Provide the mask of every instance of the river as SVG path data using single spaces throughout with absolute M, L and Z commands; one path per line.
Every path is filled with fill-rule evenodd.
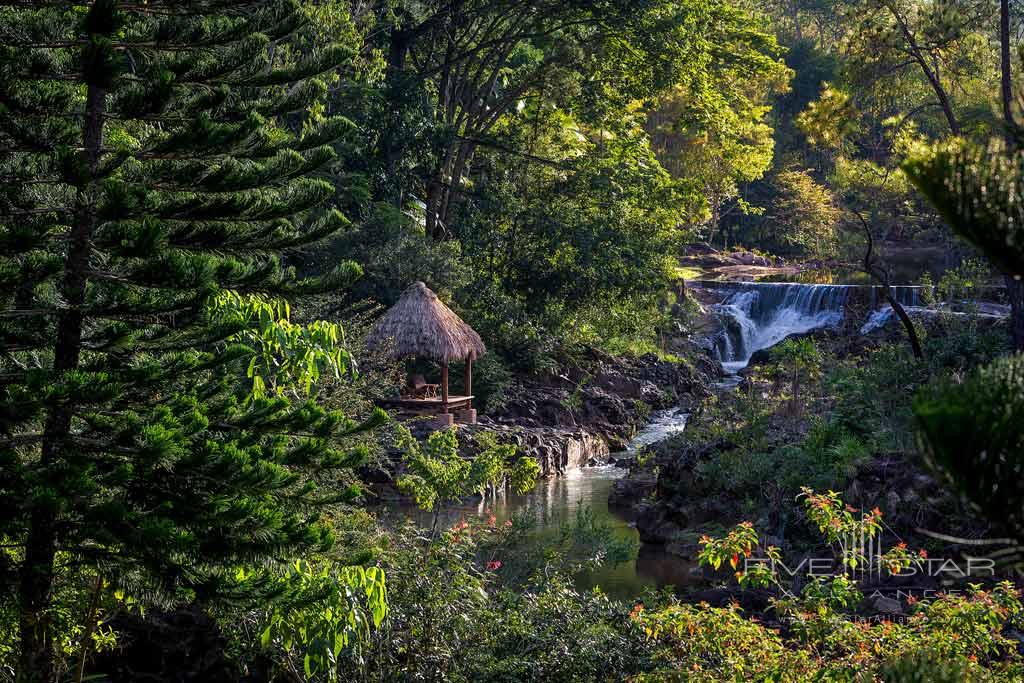
M 537 535 L 556 532 L 566 522 L 571 520 L 581 506 L 590 509 L 595 521 L 608 524 L 617 537 L 635 542 L 640 549 L 637 558 L 616 566 L 605 566 L 589 574 L 578 577 L 578 585 L 582 588 L 598 586 L 611 597 L 629 600 L 639 596 L 646 587 L 683 586 L 692 581 L 691 564 L 658 548 L 647 547 L 639 545 L 639 534 L 629 521 L 608 508 L 608 499 L 615 481 L 626 475 L 626 470 L 612 466 L 599 466 L 573 471 L 565 476 L 543 480 L 527 495 L 507 494 L 485 503 L 451 506 L 444 510 L 441 517 L 442 525 L 450 526 L 469 515 L 493 514 L 499 524 L 515 515 L 529 514 L 535 522 Z M 684 429 L 687 415 L 678 409 L 654 412 L 648 426 L 641 430 L 629 444 L 630 454 Z M 430 525 L 430 515 L 408 505 L 399 505 L 400 514 L 412 516 L 425 526 Z M 622 452 L 611 457 L 623 457 Z
M 606 566 L 577 579 L 581 587 L 600 586 L 605 593 L 621 599 L 633 599 L 649 587 L 675 586 L 681 588 L 696 583 L 692 571 L 694 565 L 657 547 L 640 545 L 638 533 L 628 520 L 609 509 L 608 500 L 615 481 L 626 474 L 626 470 L 607 466 L 572 471 L 569 475 L 542 480 L 532 492 L 521 496 L 508 494 L 485 503 L 450 507 L 442 512 L 441 523 L 450 526 L 471 515 L 494 515 L 499 523 L 518 515 L 530 515 L 535 522 L 537 536 L 556 533 L 581 507 L 589 508 L 595 522 L 608 524 L 616 536 L 629 541 L 639 549 L 637 558 L 616 566 Z M 727 375 L 715 387 L 720 391 L 729 391 L 742 381 L 738 372 L 745 367 L 754 352 L 774 345 L 789 335 L 838 324 L 843 317 L 850 286 L 791 283 L 690 283 L 717 293 L 721 302 L 711 307 L 720 317 L 731 321 L 715 340 L 715 351 Z M 632 454 L 685 428 L 687 415 L 678 409 L 653 413 L 650 423 L 630 442 L 628 451 Z M 391 510 L 401 515 L 412 516 L 423 526 L 430 526 L 432 516 L 408 505 L 398 504 Z M 908 304 L 916 300 L 916 288 L 904 287 L 898 293 L 906 296 Z

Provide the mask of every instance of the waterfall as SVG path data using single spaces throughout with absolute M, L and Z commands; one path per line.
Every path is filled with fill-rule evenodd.
M 715 355 L 727 373 L 734 374 L 748 365 L 755 352 L 772 347 L 791 335 L 829 327 L 837 327 L 843 322 L 848 302 L 858 312 L 866 306 L 866 318 L 859 327 L 860 335 L 867 335 L 886 326 L 895 317 L 891 307 L 885 300 L 882 287 L 874 285 L 832 285 L 785 283 L 735 283 L 694 280 L 691 285 L 722 296 L 720 303 L 710 306 L 724 327 L 712 341 Z M 925 307 L 921 286 L 899 285 L 890 287 L 891 296 L 912 315 L 923 315 L 943 310 L 947 315 L 964 316 L 969 314 L 944 307 Z M 1008 307 L 984 301 L 961 302 L 975 309 L 968 315 L 994 319 L 1008 316 Z
M 755 352 L 774 346 L 792 334 L 798 334 L 821 328 L 838 326 L 841 322 L 850 287 L 838 285 L 813 285 L 782 283 L 751 283 L 741 285 L 729 293 L 723 302 L 713 307 L 726 327 L 715 341 L 715 353 L 726 371 L 734 373 L 746 366 Z

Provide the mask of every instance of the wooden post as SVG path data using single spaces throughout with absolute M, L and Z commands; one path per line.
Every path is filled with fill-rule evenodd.
M 448 364 L 443 362 L 441 372 L 442 406 L 443 410 L 443 414 L 448 414 L 449 387 L 448 370 Z
M 470 355 L 465 361 L 464 380 L 465 396 L 472 396 L 472 368 L 473 360 Z M 467 408 L 472 408 L 472 399 L 467 403 Z

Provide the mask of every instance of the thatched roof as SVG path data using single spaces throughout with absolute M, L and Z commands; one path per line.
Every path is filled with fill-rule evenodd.
M 370 347 L 379 347 L 391 340 L 393 355 L 397 358 L 413 356 L 445 363 L 477 358 L 486 352 L 486 348 L 479 335 L 450 309 L 422 282 L 416 282 L 405 290 L 397 303 L 377 322 L 368 339 Z

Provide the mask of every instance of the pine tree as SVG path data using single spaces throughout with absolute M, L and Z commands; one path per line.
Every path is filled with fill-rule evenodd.
M 985 145 L 959 140 L 918 148 L 904 164 L 904 171 L 958 234 L 976 247 L 1008 276 L 1012 312 L 1009 321 L 1016 353 L 978 369 L 966 377 L 940 382 L 919 393 L 913 405 L 925 456 L 995 528 L 1006 534 L 1011 545 L 992 554 L 1003 562 L 1024 567 L 1024 428 L 1024 354 L 1019 352 L 1024 345 L 1024 226 L 1024 152 L 1007 147 L 1004 140 L 994 139 Z
M 0 538 L 0 587 L 19 604 L 19 678 L 29 682 L 55 679 L 52 605 L 62 577 L 89 574 L 113 582 L 201 600 L 252 589 L 235 582 L 235 568 L 330 544 L 331 532 L 318 521 L 318 506 L 352 495 L 349 486 L 324 495 L 314 484 L 315 476 L 338 469 L 341 480 L 362 454 L 336 438 L 366 426 L 315 406 L 277 396 L 246 398 L 239 389 L 250 350 L 235 342 L 248 319 L 211 314 L 211 301 L 227 292 L 289 298 L 339 286 L 352 269 L 300 281 L 283 263 L 283 254 L 311 244 L 343 228 L 344 216 L 321 207 L 336 191 L 320 174 L 333 159 L 332 145 L 349 123 L 322 114 L 327 81 L 347 58 L 343 46 L 297 50 L 289 43 L 308 19 L 298 0 L 98 0 L 76 3 L 10 0 L 0 3 Z

